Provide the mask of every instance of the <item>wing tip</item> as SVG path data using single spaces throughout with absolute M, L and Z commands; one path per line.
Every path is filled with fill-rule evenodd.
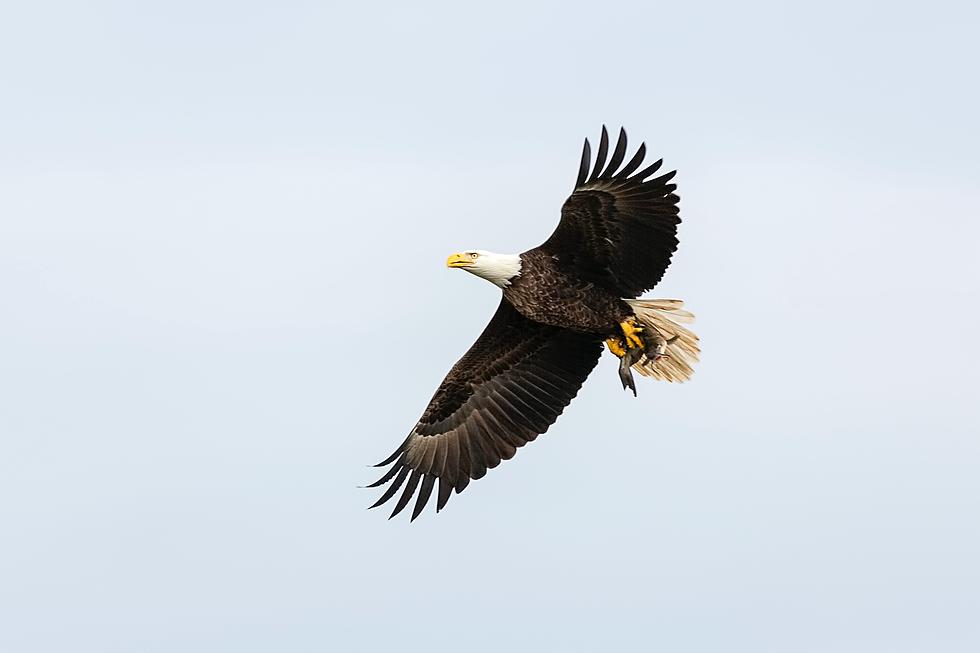
M 588 138 L 584 139 L 582 154 L 576 188 L 598 180 L 609 179 L 625 179 L 630 178 L 640 183 L 649 183 L 646 179 L 658 171 L 663 164 L 662 158 L 635 174 L 642 164 L 647 152 L 646 142 L 641 142 L 633 156 L 625 166 L 620 167 L 628 147 L 628 134 L 624 126 L 620 126 L 613 155 L 607 165 L 606 160 L 610 142 L 608 126 L 602 124 L 600 134 L 600 138 L 594 163 L 591 159 L 591 144 Z M 649 180 L 662 183 L 668 181 L 671 177 L 665 179 Z
M 580 166 L 575 186 L 577 188 L 584 184 L 587 178 L 589 170 L 589 166 L 591 161 L 591 146 L 588 138 L 585 138 L 580 162 Z
M 430 474 L 424 474 L 422 480 L 416 502 L 411 517 L 410 522 L 414 522 L 417 517 L 421 514 L 428 503 L 436 477 Z
M 614 149 L 612 157 L 607 165 L 598 178 L 603 180 L 607 179 L 614 178 L 616 171 L 622 163 L 628 146 L 628 141 L 625 128 L 621 126 L 617 138 L 616 145 Z
M 606 162 L 606 156 L 608 152 L 609 139 L 607 127 L 603 124 L 602 126 L 599 145 L 597 152 L 595 165 L 587 181 L 592 182 L 598 178 Z

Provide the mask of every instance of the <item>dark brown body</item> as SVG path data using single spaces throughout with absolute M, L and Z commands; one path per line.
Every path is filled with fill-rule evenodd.
M 563 271 L 560 258 L 539 248 L 521 254 L 522 267 L 520 274 L 504 291 L 504 297 L 522 314 L 529 319 L 544 324 L 602 336 L 609 336 L 619 333 L 619 324 L 634 314 L 632 308 L 615 293 L 593 282 L 585 281 L 573 271 Z

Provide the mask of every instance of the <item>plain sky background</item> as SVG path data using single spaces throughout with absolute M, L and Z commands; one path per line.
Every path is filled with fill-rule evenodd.
M 979 12 L 973 3 L 586 3 L 380 4 L 376 3 L 121 2 L 4 2 L 0 18 L 0 649 L 13 653 L 60 652 L 655 650 L 681 652 L 980 651 L 980 311 Z M 435 513 L 413 522 L 366 509 L 378 492 L 359 489 L 409 430 L 444 374 L 476 337 L 498 303 L 495 287 L 443 265 L 448 254 L 470 246 L 513 253 L 538 245 L 551 231 L 576 175 L 582 137 L 596 138 L 602 123 L 626 129 L 678 173 L 682 244 L 656 296 L 683 297 L 697 314 L 704 355 L 693 382 L 677 387 L 642 379 L 637 400 L 622 391 L 608 355 L 554 428 Z

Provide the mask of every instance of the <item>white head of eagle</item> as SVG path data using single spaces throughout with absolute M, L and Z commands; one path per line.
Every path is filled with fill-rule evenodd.
M 482 250 L 467 250 L 451 255 L 447 261 L 447 266 L 451 268 L 461 268 L 477 276 L 481 277 L 502 288 L 509 286 L 512 280 L 521 274 L 521 260 L 520 255 L 501 254 Z

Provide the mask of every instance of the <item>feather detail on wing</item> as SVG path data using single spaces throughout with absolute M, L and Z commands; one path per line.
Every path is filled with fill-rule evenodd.
M 412 516 L 413 521 L 421 512 L 435 490 L 437 512 L 445 506 L 453 491 L 459 493 L 473 480 L 483 477 L 487 470 L 514 456 L 517 449 L 547 430 L 574 397 L 597 362 L 602 350 L 600 338 L 534 322 L 522 316 L 506 299 L 502 299 L 497 311 L 483 333 L 442 382 L 419 421 L 402 444 L 380 466 L 393 466 L 369 488 L 391 483 L 372 508 L 389 501 L 402 489 L 391 516 L 401 513 L 418 489 Z
M 590 143 L 585 141 L 575 190 L 563 205 L 560 223 L 553 234 L 539 248 L 556 257 L 560 264 L 575 268 L 582 277 L 600 284 L 624 297 L 635 297 L 659 283 L 677 246 L 676 230 L 680 222 L 676 184 L 670 183 L 675 171 L 651 178 L 661 167 L 662 159 L 638 171 L 646 154 L 645 144 L 641 144 L 634 156 L 623 166 L 628 145 L 625 130 L 621 129 L 611 159 L 605 164 L 610 142 L 607 130 L 603 127 L 595 163 L 591 165 Z

